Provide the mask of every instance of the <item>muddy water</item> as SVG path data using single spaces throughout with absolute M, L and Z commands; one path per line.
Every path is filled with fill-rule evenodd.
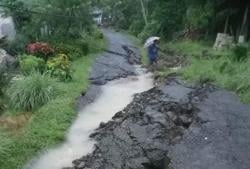
M 153 87 L 153 82 L 151 74 L 146 74 L 141 68 L 137 68 L 138 72 L 138 76 L 130 77 L 123 79 L 112 81 L 101 87 L 102 92 L 95 102 L 87 106 L 81 111 L 79 113 L 78 117 L 70 129 L 65 143 L 59 147 L 49 150 L 36 159 L 28 165 L 27 169 L 60 169 L 64 167 L 68 167 L 72 166 L 72 161 L 81 157 L 91 152 L 93 148 L 95 142 L 89 139 L 89 135 L 98 127 L 101 122 L 106 122 L 110 120 L 114 114 L 120 111 L 128 105 L 132 100 L 134 94 L 143 92 L 148 90 Z

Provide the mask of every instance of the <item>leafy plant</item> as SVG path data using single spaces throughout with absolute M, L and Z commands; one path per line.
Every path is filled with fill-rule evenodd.
M 44 59 L 45 60 L 47 60 L 49 56 L 51 56 L 54 52 L 54 50 L 49 44 L 40 42 L 35 42 L 37 43 L 32 43 L 28 45 L 27 50 L 29 54 L 35 55 L 40 57 Z
M 213 4 L 210 2 L 205 3 L 207 4 L 194 4 L 189 6 L 186 11 L 186 23 L 188 27 L 188 29 L 202 29 L 208 27 L 209 22 L 212 16 L 214 11 L 213 10 Z
M 95 28 L 93 33 L 92 34 L 95 39 L 103 39 L 104 37 L 104 35 L 99 29 Z
M 56 94 L 55 81 L 45 75 L 43 75 L 37 72 L 34 72 L 28 76 L 24 77 L 21 79 L 12 81 L 10 88 L 7 89 L 7 94 L 9 98 L 10 106 L 16 110 L 25 111 L 33 111 L 37 109 L 41 106 L 45 104 L 52 99 L 55 95 Z
M 64 54 L 59 54 L 54 58 L 50 59 L 47 63 L 47 74 L 48 74 L 53 77 L 55 77 L 62 81 L 67 81 L 72 79 L 70 67 L 70 62 L 68 56 Z
M 80 36 L 81 36 L 81 39 L 78 43 L 78 44 L 81 48 L 82 53 L 85 55 L 87 55 L 89 52 L 90 48 L 92 44 L 90 44 L 93 39 L 93 37 L 90 37 L 86 32 L 82 32 Z
M 234 47 L 233 52 L 233 60 L 237 61 L 241 61 L 246 60 L 246 59 L 248 56 L 248 50 L 246 46 L 242 45 L 238 45 Z
M 75 45 L 67 44 L 58 44 L 56 48 L 56 53 L 59 54 L 64 54 L 68 56 L 71 61 L 72 61 L 83 56 L 84 55 L 79 47 Z
M 36 71 L 43 72 L 45 68 L 45 62 L 42 58 L 38 58 L 32 55 L 23 55 L 22 57 L 21 55 L 20 63 L 21 71 L 25 74 L 29 74 L 33 71 Z

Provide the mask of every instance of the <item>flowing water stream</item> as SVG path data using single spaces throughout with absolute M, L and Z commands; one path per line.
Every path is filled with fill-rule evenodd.
M 153 80 L 151 74 L 147 73 L 146 74 L 144 69 L 137 67 L 138 75 L 136 76 L 126 78 L 112 81 L 101 87 L 101 93 L 97 99 L 91 104 L 85 107 L 79 114 L 69 131 L 66 138 L 66 142 L 60 146 L 42 153 L 42 155 L 35 159 L 25 168 L 28 169 L 61 169 L 64 167 L 68 167 L 72 166 L 72 161 L 90 153 L 93 150 L 95 142 L 89 138 L 89 135 L 98 127 L 101 122 L 106 122 L 110 120 L 115 114 L 125 108 L 132 100 L 134 94 L 143 92 L 148 90 L 153 87 Z

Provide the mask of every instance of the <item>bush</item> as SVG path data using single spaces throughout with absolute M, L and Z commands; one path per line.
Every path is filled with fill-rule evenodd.
M 92 33 L 94 38 L 97 39 L 103 39 L 104 38 L 104 34 L 98 29 L 96 27 L 93 33 Z
M 48 73 L 51 77 L 55 77 L 62 81 L 67 81 L 72 79 L 70 67 L 70 62 L 68 56 L 64 54 L 59 54 L 54 58 L 50 59 L 47 63 L 47 75 Z
M 134 22 L 130 25 L 129 30 L 131 33 L 137 36 L 143 29 L 145 25 L 143 20 L 134 20 L 136 21 L 132 21 Z
M 54 50 L 49 44 L 40 42 L 35 42 L 37 43 L 32 43 L 28 45 L 27 50 L 29 54 L 35 55 L 42 58 L 46 61 L 48 60 L 48 58 L 54 54 Z
M 82 32 L 81 35 L 80 39 L 81 37 L 81 39 L 77 42 L 78 44 L 81 48 L 82 53 L 85 55 L 86 55 L 90 52 L 90 48 L 93 47 L 91 43 L 93 41 L 93 37 L 89 36 L 89 34 L 85 32 Z
M 37 72 L 33 72 L 32 74 L 19 80 L 16 80 L 12 82 L 10 88 L 7 89 L 7 94 L 9 98 L 10 104 L 11 107 L 16 110 L 23 111 L 33 111 L 37 109 L 41 106 L 45 104 L 52 99 L 55 95 L 55 91 L 54 81 L 52 79 L 45 75 L 43 75 Z
M 234 47 L 233 52 L 233 60 L 236 61 L 241 61 L 246 60 L 246 59 L 248 55 L 248 50 L 246 46 L 242 45 L 238 45 Z
M 56 53 L 59 54 L 64 54 L 68 56 L 71 61 L 72 61 L 83 56 L 84 55 L 79 47 L 75 45 L 67 44 L 61 44 L 57 45 L 56 49 Z
M 35 57 L 36 56 L 30 55 L 23 55 L 22 57 L 21 55 L 20 63 L 21 71 L 25 74 L 29 74 L 34 71 L 38 71 L 42 73 L 44 71 L 45 67 L 45 61 L 43 59 Z

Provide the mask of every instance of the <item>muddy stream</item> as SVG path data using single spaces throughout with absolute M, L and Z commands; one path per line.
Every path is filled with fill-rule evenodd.
M 101 93 L 97 99 L 92 103 L 79 112 L 80 113 L 68 132 L 66 142 L 62 145 L 53 149 L 47 150 L 39 157 L 31 162 L 26 168 L 29 169 L 61 169 L 64 167 L 72 166 L 72 161 L 90 153 L 93 149 L 95 142 L 88 137 L 102 122 L 107 122 L 118 112 L 125 108 L 132 100 L 134 94 L 143 92 L 153 87 L 153 81 L 150 74 L 145 72 L 142 68 L 138 67 L 136 69 L 138 76 L 132 76 L 130 77 L 112 81 L 105 85 L 101 86 Z

